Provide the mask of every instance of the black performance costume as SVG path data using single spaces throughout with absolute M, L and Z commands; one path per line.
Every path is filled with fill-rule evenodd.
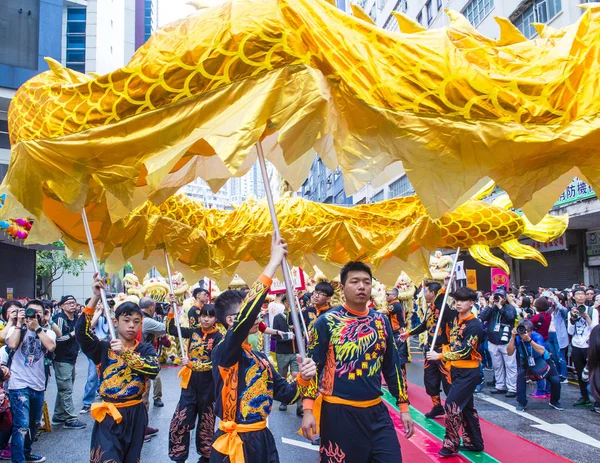
M 286 404 L 292 403 L 300 398 L 300 392 L 310 384 L 301 380 L 299 375 L 296 382 L 289 383 L 277 373 L 267 358 L 262 353 L 255 351 L 245 341 L 258 316 L 271 284 L 271 279 L 262 274 L 248 294 L 241 307 L 234 324 L 227 332 L 223 340 L 213 351 L 213 377 L 216 387 L 216 414 L 221 420 L 219 428 L 216 432 L 210 459 L 211 463 L 230 462 L 229 457 L 237 448 L 246 463 L 278 463 L 279 459 L 275 442 L 270 430 L 266 426 L 266 420 L 272 409 L 273 399 Z M 232 433 L 237 431 L 237 437 Z
M 99 341 L 91 329 L 91 320 L 95 309 L 86 308 L 83 315 L 79 317 L 76 326 L 76 337 L 83 351 L 99 368 L 100 392 L 103 402 L 92 404 L 92 415 L 95 419 L 91 440 L 90 463 L 139 463 L 148 417 L 147 412 L 142 402 L 142 398 L 146 385 L 146 380 L 156 377 L 161 370 L 155 350 L 150 344 L 136 342 L 133 349 L 126 349 L 120 356 L 110 351 L 110 343 L 106 341 Z
M 462 426 L 463 434 L 463 444 L 477 450 L 483 450 L 484 446 L 478 415 L 474 405 L 473 393 L 480 382 L 479 365 L 481 358 L 477 348 L 483 339 L 483 330 L 482 323 L 471 313 L 466 319 L 461 321 L 457 316 L 451 326 L 449 341 L 449 351 L 442 354 L 442 360 L 450 364 L 452 383 L 445 405 L 446 417 L 446 434 L 442 445 L 452 452 L 457 452 L 460 444 L 460 431 Z
M 445 394 L 449 393 L 451 381 L 450 373 L 442 361 L 430 361 L 425 358 L 424 365 L 424 385 L 427 393 L 431 398 L 433 405 L 441 407 L 440 394 L 440 385 L 442 386 Z M 428 351 L 432 343 L 439 317 L 444 295 L 442 289 L 442 293 L 438 295 L 434 303 L 429 304 L 423 321 L 416 327 L 410 331 L 410 336 L 415 336 L 427 331 L 428 335 L 428 339 L 426 347 Z M 443 315 L 442 321 L 436 342 L 435 351 L 441 354 L 443 345 L 448 343 L 449 325 L 457 315 L 457 312 L 446 305 Z
M 395 299 L 388 304 L 388 315 L 398 350 L 399 362 L 406 383 L 406 364 L 408 361 L 409 354 L 408 347 L 408 341 L 401 341 L 400 334 L 407 326 L 405 312 L 403 304 L 397 299 Z
M 336 462 L 353 463 L 401 463 L 400 445 L 389 412 L 381 400 L 382 390 L 382 373 L 385 378 L 390 392 L 396 399 L 401 411 L 408 411 L 408 399 L 405 382 L 398 363 L 398 353 L 388 317 L 373 310 L 358 314 L 344 306 L 332 309 L 317 319 L 310 334 L 309 356 L 317 363 L 320 396 L 317 398 L 316 387 L 308 388 L 309 398 L 304 400 L 305 409 L 313 408 L 315 417 L 320 425 L 320 463 Z
M 186 461 L 189 455 L 190 439 L 190 431 L 196 427 L 195 441 L 197 453 L 208 461 L 210 455 L 214 432 L 215 420 L 214 406 L 215 400 L 215 393 L 212 372 L 211 352 L 222 341 L 222 334 L 215 328 L 207 331 L 197 325 L 196 329 L 181 327 L 181 337 L 188 339 L 188 351 L 189 366 L 183 368 L 180 374 L 182 377 L 180 398 L 171 421 L 169 436 L 169 458 L 174 461 Z M 167 330 L 171 336 L 177 336 L 177 331 L 172 312 L 167 317 Z

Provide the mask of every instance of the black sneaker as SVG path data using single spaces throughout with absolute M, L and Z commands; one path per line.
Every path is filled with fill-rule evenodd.
M 61 425 L 65 424 L 65 420 L 63 419 L 52 418 L 51 423 L 53 425 L 58 426 L 56 425 Z
M 161 399 L 157 399 L 155 400 L 154 401 L 154 406 L 157 407 L 161 408 L 164 407 L 164 404 L 162 400 Z
M 42 463 L 46 462 L 46 458 L 45 457 L 33 454 L 30 454 L 25 456 L 25 463 Z
M 560 402 L 557 401 L 557 402 L 553 404 L 550 401 L 549 406 L 559 411 L 563 411 L 564 409 L 560 403 Z
M 507 394 L 508 392 L 509 391 L 505 390 L 494 389 L 489 392 L 494 395 L 501 394 Z
M 79 430 L 86 428 L 87 424 L 80 421 L 81 420 L 76 419 L 76 420 L 65 422 L 64 427 L 64 429 L 68 429 Z
M 91 405 L 84 405 L 80 411 L 80 414 L 85 414 L 89 413 L 91 409 Z
M 513 398 L 517 396 L 516 392 L 508 391 L 505 395 L 505 397 L 509 398 Z
M 429 413 L 425 414 L 425 417 L 429 419 L 433 419 L 439 416 L 441 416 L 445 415 L 445 411 L 443 407 L 440 405 L 435 405 Z
M 283 403 L 281 403 L 279 407 L 279 411 L 286 411 L 287 409 L 287 405 Z
M 574 403 L 573 406 L 576 407 L 582 406 L 587 407 L 591 406 L 591 402 L 590 402 L 589 398 L 586 398 L 580 397 L 577 402 Z
M 526 407 L 526 406 L 521 404 L 517 404 L 515 408 L 516 408 L 516 410 L 520 412 L 524 412 Z
M 457 455 L 457 452 L 453 452 L 453 451 L 445 447 L 441 447 L 443 448 L 439 450 L 438 455 L 442 458 L 447 458 L 452 457 Z

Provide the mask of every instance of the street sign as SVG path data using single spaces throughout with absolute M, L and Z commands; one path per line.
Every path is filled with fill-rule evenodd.
M 14 289 L 11 287 L 7 287 L 7 299 L 13 299 L 14 297 Z
M 509 287 L 509 281 L 510 283 L 509 275 L 503 270 L 499 268 L 491 268 L 491 288 L 493 292 L 500 286 L 504 286 L 507 290 Z

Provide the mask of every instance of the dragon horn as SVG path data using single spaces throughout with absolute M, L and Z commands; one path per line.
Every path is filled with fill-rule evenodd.
M 493 255 L 489 246 L 485 245 L 474 245 L 468 248 L 470 255 L 479 263 L 485 266 L 492 267 L 498 267 L 504 270 L 508 274 L 510 274 L 510 270 L 507 264 L 501 259 Z
M 512 258 L 524 260 L 525 259 L 530 259 L 535 260 L 547 267 L 547 262 L 544 256 L 536 249 L 531 246 L 520 243 L 517 239 L 514 239 L 503 243 L 498 247 L 503 251 Z

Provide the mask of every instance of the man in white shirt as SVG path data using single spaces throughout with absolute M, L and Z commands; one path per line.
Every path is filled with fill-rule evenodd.
M 56 334 L 51 330 L 45 330 L 40 326 L 43 319 L 43 305 L 41 301 L 33 300 L 26 304 L 25 309 L 19 309 L 16 327 L 11 328 L 8 334 L 7 345 L 13 352 L 9 361 L 11 374 L 8 385 L 13 420 L 11 449 L 13 462 L 23 462 L 42 463 L 46 461 L 45 457 L 31 453 L 32 440 L 37 434 L 38 424 L 41 419 L 46 385 L 45 355 L 49 352 L 53 352 L 56 346 Z
M 587 388 L 587 384 L 582 377 L 583 371 L 587 363 L 589 342 L 589 339 L 592 328 L 598 324 L 598 311 L 595 306 L 589 307 L 586 304 L 586 295 L 585 288 L 581 287 L 576 287 L 573 291 L 576 307 L 572 308 L 570 313 L 568 327 L 568 333 L 572 336 L 571 345 L 571 355 L 577 374 L 581 396 L 573 405 L 577 407 L 582 406 L 589 407 L 591 404 Z

